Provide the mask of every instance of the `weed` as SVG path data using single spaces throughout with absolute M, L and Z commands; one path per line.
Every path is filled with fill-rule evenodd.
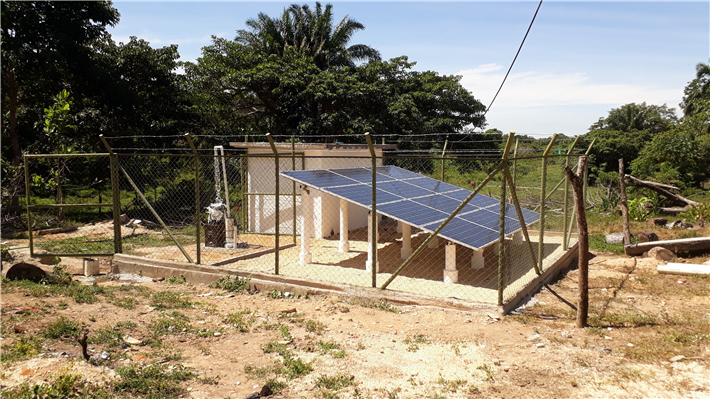
M 68 308 L 68 304 L 66 302 L 62 301 L 57 304 L 58 308 L 63 310 Z
M 129 297 L 123 297 L 119 298 L 114 298 L 109 302 L 116 306 L 127 309 L 132 310 L 135 308 L 136 300 L 135 298 Z
M 66 318 L 62 316 L 54 322 L 48 325 L 47 326 L 42 334 L 44 337 L 52 339 L 68 338 L 72 338 L 78 336 L 80 332 L 81 328 L 77 323 Z
M 271 366 L 258 367 L 251 365 L 245 365 L 244 369 L 245 373 L 255 375 L 262 378 L 270 374 L 284 375 L 291 379 L 306 375 L 313 371 L 313 367 L 311 363 L 305 363 L 299 358 L 294 358 L 290 352 L 286 352 L 283 361 L 278 360 Z
M 458 342 L 451 344 L 451 347 L 454 352 L 456 356 L 460 356 L 461 354 L 460 348 L 466 348 L 466 345 Z
M 415 352 L 420 349 L 419 344 L 427 344 L 430 342 L 426 336 L 422 334 L 416 334 L 405 338 L 404 343 L 408 345 L 407 350 L 411 352 Z
M 193 307 L 194 303 L 189 300 L 188 298 L 184 298 L 181 293 L 170 291 L 161 291 L 153 294 L 152 297 L 151 305 L 160 310 L 167 309 L 188 309 Z
M 8 362 L 12 362 L 25 359 L 30 358 L 40 353 L 42 340 L 37 337 L 23 337 L 19 340 L 12 343 L 14 344 L 2 348 L 2 363 Z
M 350 375 L 342 374 L 341 375 L 331 376 L 327 376 L 323 375 L 319 376 L 316 380 L 316 387 L 321 388 L 337 391 L 343 388 L 349 386 L 353 386 L 357 384 L 354 381 L 354 376 Z
M 64 398 L 87 399 L 91 398 L 106 399 L 113 397 L 104 388 L 93 385 L 83 380 L 81 376 L 76 374 L 65 374 L 58 375 L 51 383 L 45 384 L 39 384 L 31 386 L 26 383 L 11 389 L 3 389 L 2 394 L 4 398 L 15 399 L 33 399 L 38 398 L 57 399 Z
M 173 275 L 166 279 L 166 282 L 169 284 L 178 285 L 185 284 L 186 280 L 183 274 L 179 275 L 181 276 L 177 276 Z
M 276 379 L 268 379 L 265 384 L 265 385 L 269 387 L 273 393 L 274 394 L 279 394 L 283 389 L 287 387 L 288 384 L 286 382 L 280 381 Z
M 262 351 L 265 353 L 277 353 L 280 355 L 285 357 L 288 351 L 286 345 L 271 341 L 272 342 L 267 342 L 266 344 L 262 345 Z
M 575 361 L 580 367 L 582 367 L 587 368 L 592 366 L 584 359 L 580 358 L 576 358 Z
M 155 337 L 165 335 L 171 334 L 173 335 L 178 334 L 184 331 L 192 330 L 188 317 L 181 313 L 176 311 L 169 312 L 171 313 L 162 314 L 156 319 L 151 322 L 148 327 L 152 330 Z
M 245 316 L 252 313 L 249 308 L 245 308 L 237 313 L 232 313 L 227 315 L 223 320 L 224 324 L 229 324 L 233 326 L 240 332 L 245 333 L 250 331 L 250 328 L 255 321 L 256 320 L 254 316 L 250 317 L 248 320 L 245 320 Z
M 484 372 L 486 376 L 484 380 L 487 381 L 494 381 L 494 376 L 493 372 L 489 366 L 485 364 L 484 364 L 477 367 L 477 370 L 480 370 Z
M 379 301 L 370 299 L 358 298 L 350 298 L 348 302 L 350 304 L 368 308 L 372 308 L 395 313 L 400 313 L 401 309 L 394 306 L 384 299 Z
M 227 276 L 221 277 L 216 281 L 209 285 L 212 287 L 222 289 L 226 291 L 237 293 L 241 293 L 248 288 L 250 278 L 243 278 L 236 275 L 233 279 L 228 274 Z
M 137 327 L 137 324 L 131 321 L 125 321 L 123 322 L 118 322 L 116 325 L 116 327 L 126 329 L 133 329 Z
M 291 339 L 292 341 L 292 336 L 289 329 L 288 325 L 282 324 L 280 325 L 279 326 L 279 331 L 284 340 L 290 341 Z
M 115 347 L 119 345 L 123 340 L 123 335 L 120 329 L 117 325 L 116 327 L 104 327 L 97 330 L 88 338 L 87 342 L 93 344 L 109 344 L 109 347 Z
M 121 378 L 112 384 L 112 388 L 117 392 L 129 396 L 136 396 L 140 395 L 152 398 L 172 398 L 184 395 L 187 391 L 177 383 L 189 380 L 195 377 L 194 373 L 188 368 L 180 364 L 171 366 L 164 364 L 152 363 L 146 366 L 134 365 L 122 368 L 117 368 L 116 371 Z
M 318 335 L 322 335 L 323 331 L 325 330 L 326 326 L 325 324 L 319 321 L 310 320 L 306 320 L 308 321 L 305 321 L 304 326 L 307 332 L 311 332 L 316 334 Z
M 443 385 L 445 389 L 451 392 L 456 392 L 467 384 L 467 381 L 462 379 L 450 380 L 445 380 L 441 374 L 439 374 L 438 384 Z

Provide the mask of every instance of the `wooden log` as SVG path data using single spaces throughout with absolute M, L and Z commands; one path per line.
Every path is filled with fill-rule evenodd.
M 579 271 L 578 286 L 579 296 L 578 300 L 576 326 L 579 328 L 587 327 L 589 302 L 588 291 L 588 274 L 589 252 L 588 229 L 584 200 L 584 171 L 586 170 L 587 156 L 581 156 L 579 162 L 578 173 L 574 174 L 568 165 L 564 167 L 564 172 L 570 182 L 573 189 L 575 207 L 578 230 L 578 257 Z
M 674 189 L 679 190 L 675 187 L 666 185 L 654 182 L 644 181 L 630 175 L 626 174 L 625 178 L 630 181 L 629 185 L 644 187 L 651 189 L 672 200 L 673 200 L 676 205 L 685 206 L 699 206 L 700 204 L 694 201 L 688 199 L 672 192 L 668 191 L 668 189 Z
M 688 211 L 688 210 L 693 207 L 689 205 L 686 206 L 681 208 L 675 207 L 659 207 L 659 212 L 660 214 L 669 215 L 678 215 L 681 213 Z
M 631 256 L 636 256 L 640 255 L 654 247 L 662 247 L 677 253 L 679 251 L 710 251 L 710 237 L 698 237 L 694 238 L 658 241 L 650 242 L 625 245 L 624 248 L 625 254 Z
M 710 265 L 693 264 L 673 263 L 669 263 L 666 265 L 658 265 L 657 269 L 659 273 L 669 274 L 692 275 L 710 275 Z
M 62 233 L 70 232 L 78 230 L 78 226 L 71 226 L 69 227 L 65 227 L 53 228 L 41 230 L 33 231 L 33 234 L 38 235 L 46 235 Z

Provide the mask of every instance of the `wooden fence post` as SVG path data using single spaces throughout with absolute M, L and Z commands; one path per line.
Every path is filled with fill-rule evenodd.
M 623 228 L 624 238 L 624 244 L 627 245 L 631 243 L 631 236 L 629 222 L 629 215 L 625 181 L 624 178 L 625 174 L 624 169 L 624 162 L 623 158 L 618 160 L 619 164 L 620 194 L 620 202 L 622 213 Z
M 565 166 L 564 171 L 572 186 L 574 197 L 574 203 L 576 211 L 578 231 L 578 255 L 579 271 L 578 284 L 579 296 L 577 310 L 577 328 L 583 328 L 587 326 L 588 310 L 589 301 L 588 298 L 588 271 L 589 253 L 588 232 L 585 209 L 584 188 L 585 174 L 587 163 L 587 156 L 582 156 L 579 161 L 577 174 L 574 174 L 569 166 Z

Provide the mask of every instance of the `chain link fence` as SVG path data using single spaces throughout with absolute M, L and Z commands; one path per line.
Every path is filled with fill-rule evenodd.
M 195 149 L 166 154 L 101 154 L 51 159 L 39 156 L 26 157 L 34 249 L 54 254 L 89 255 L 119 252 L 148 258 L 186 262 L 249 273 L 266 273 L 353 286 L 385 288 L 398 293 L 461 299 L 500 305 L 511 301 L 539 274 L 551 267 L 576 243 L 572 193 L 562 171 L 565 165 L 575 166 L 580 155 L 573 152 L 550 154 L 541 150 L 510 151 L 508 160 L 499 152 L 404 151 L 387 144 L 348 143 L 317 144 L 263 142 L 233 143 L 227 148 Z M 325 170 L 353 174 L 357 180 L 348 186 L 322 190 L 289 177 L 288 171 Z M 58 216 L 58 211 L 78 227 L 62 235 L 38 236 L 42 220 Z M 375 197 L 378 211 L 372 218 L 372 164 L 380 171 L 393 170 L 409 173 L 399 184 L 388 183 L 386 174 L 377 173 Z M 50 176 L 60 176 L 64 201 L 77 207 L 59 207 L 56 186 L 52 192 Z M 435 180 L 444 189 L 446 198 L 426 195 L 427 183 Z M 479 194 L 453 218 L 448 218 L 473 191 Z M 392 212 L 396 197 L 412 206 Z M 448 220 L 441 237 L 430 234 Z M 456 229 L 462 240 L 445 238 Z M 523 228 L 519 220 L 521 213 L 528 221 Z M 403 184 L 410 189 L 398 193 Z M 476 226 L 468 233 L 464 226 Z

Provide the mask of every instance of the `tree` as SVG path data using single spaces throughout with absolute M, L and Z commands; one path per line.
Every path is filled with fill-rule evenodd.
M 589 132 L 585 135 L 588 140 L 597 139 L 592 151 L 590 162 L 592 176 L 596 176 L 601 171 L 607 172 L 616 171 L 618 167 L 618 159 L 623 158 L 628 162 L 637 158 L 644 146 L 652 140 L 654 136 L 671 128 L 677 121 L 674 111 L 665 105 L 648 105 L 644 102 L 640 104 L 632 103 L 611 110 L 606 118 L 601 118 L 591 126 Z
M 250 19 L 245 22 L 251 30 L 238 30 L 235 41 L 259 50 L 267 54 L 275 54 L 283 57 L 287 50 L 292 49 L 299 55 L 312 57 L 315 63 L 319 68 L 324 69 L 331 67 L 355 66 L 355 61 L 371 61 L 380 60 L 380 52 L 369 46 L 360 44 L 347 46 L 354 32 L 365 29 L 364 25 L 346 16 L 333 28 L 332 4 L 327 4 L 324 10 L 320 3 L 316 2 L 315 12 L 306 4 L 301 6 L 294 4 L 284 10 L 280 19 L 271 17 L 261 12 L 256 19 Z
M 10 2 L 4 1 L 0 3 L 3 24 L 0 39 L 2 43 L 2 108 L 7 111 L 7 119 L 3 114 L 2 123 L 2 132 L 9 140 L 13 156 L 12 165 L 20 165 L 22 155 L 18 131 L 18 119 L 26 118 L 40 120 L 43 107 L 36 104 L 48 104 L 53 95 L 65 88 L 68 80 L 80 83 L 86 80 L 92 65 L 91 56 L 93 43 L 107 35 L 106 27 L 116 25 L 120 13 L 108 1 L 92 2 Z M 35 123 L 29 123 L 19 128 L 33 129 Z
M 710 100 L 710 64 L 698 63 L 696 66 L 696 77 L 686 87 L 684 91 L 684 97 L 682 101 L 679 105 L 683 109 L 685 116 L 691 117 L 698 113 L 708 109 L 707 106 L 706 101 Z

